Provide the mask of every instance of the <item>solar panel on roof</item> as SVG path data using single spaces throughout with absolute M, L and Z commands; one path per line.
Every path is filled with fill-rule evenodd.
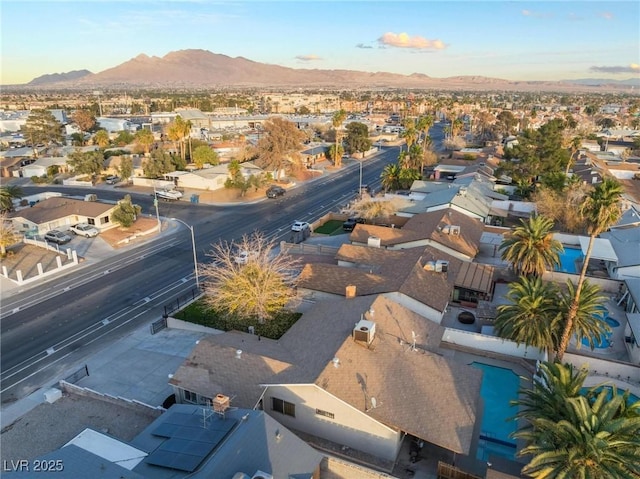
M 194 471 L 207 455 L 209 455 L 234 427 L 238 420 L 213 416 L 206 418 L 195 414 L 173 413 L 166 417 L 162 424 L 155 428 L 152 434 L 156 436 L 167 438 L 162 444 L 145 459 L 147 463 L 154 465 L 190 472 Z

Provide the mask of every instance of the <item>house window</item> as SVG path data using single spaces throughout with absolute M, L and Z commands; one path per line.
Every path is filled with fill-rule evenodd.
M 315 412 L 316 415 L 318 415 L 326 417 L 332 419 L 334 419 L 334 413 L 333 413 L 319 409 L 316 409 Z
M 193 392 L 186 390 L 184 390 L 184 399 L 185 401 L 190 403 L 197 404 L 197 394 Z
M 109 217 L 107 216 L 100 218 L 100 223 L 103 224 L 109 223 Z
M 94 227 L 95 223 L 95 220 L 93 218 L 89 218 L 88 217 L 87 222 L 89 225 L 93 225 Z
M 273 397 L 272 398 L 272 410 L 288 416 L 295 417 L 295 404 Z

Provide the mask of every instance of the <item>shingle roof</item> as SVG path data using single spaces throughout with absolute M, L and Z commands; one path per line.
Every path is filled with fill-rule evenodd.
M 298 287 L 335 294 L 344 295 L 346 286 L 351 285 L 356 286 L 356 295 L 361 296 L 392 292 L 401 292 L 439 311 L 443 311 L 449 300 L 455 280 L 461 267 L 462 261 L 432 247 L 397 250 L 382 250 L 370 247 L 344 244 L 335 257 L 341 261 L 354 263 L 355 267 L 341 266 L 325 264 L 306 264 L 300 276 Z M 449 261 L 447 273 L 424 270 L 427 262 L 439 260 Z
M 365 412 L 380 422 L 456 452 L 469 453 L 475 422 L 479 419 L 478 402 L 482 374 L 480 370 L 441 356 L 437 351 L 445 329 L 381 295 L 328 301 L 306 313 L 279 341 L 265 340 L 243 333 L 231 332 L 202 339 L 171 381 L 190 390 L 186 381 L 189 368 L 205 368 L 212 383 L 221 384 L 223 394 L 232 396 L 232 406 L 255 405 L 262 391 L 260 384 L 315 384 L 359 410 Z M 363 317 L 376 323 L 376 333 L 370 349 L 354 341 L 351 335 L 356 323 Z M 243 349 L 242 359 L 235 359 L 235 348 Z M 416 336 L 416 351 L 412 350 L 412 330 Z M 339 358 L 339 368 L 333 366 L 333 357 Z M 376 397 L 377 407 L 372 409 L 371 397 Z
M 186 390 L 196 392 L 207 397 L 212 397 L 219 393 L 232 397 L 232 405 L 244 408 L 253 408 L 258 401 L 263 390 L 260 384 L 275 381 L 274 377 L 281 375 L 288 370 L 294 368 L 290 354 L 275 341 L 245 333 L 233 331 L 218 335 L 212 335 L 202 339 L 196 346 L 189 357 L 178 369 L 169 382 L 171 384 Z M 240 359 L 236 358 L 236 350 L 243 350 Z
M 376 325 L 375 337 L 369 348 L 347 336 L 334 356 L 340 360 L 337 368 L 330 362 L 316 380 L 316 384 L 339 398 L 383 423 L 450 450 L 465 454 L 469 452 L 475 423 L 479 417 L 478 404 L 482 373 L 469 366 L 450 360 L 430 351 L 440 340 L 444 329 L 380 295 L 372 305 L 374 312 L 373 319 Z M 416 335 L 416 351 L 411 348 L 412 330 Z M 375 408 L 372 401 L 375 397 Z
M 483 225 L 481 221 L 452 209 L 448 209 L 417 214 L 411 217 L 401 229 L 370 225 L 357 225 L 350 237 L 351 242 L 367 244 L 369 236 L 379 237 L 381 246 L 395 246 L 412 243 L 429 240 L 461 253 L 468 257 L 473 258 L 477 254 L 483 229 Z M 450 226 L 460 226 L 460 235 L 448 234 L 446 229 Z
M 85 201 L 63 197 L 53 197 L 48 199 L 41 201 L 30 208 L 26 208 L 13 213 L 10 217 L 17 218 L 24 218 L 35 224 L 41 224 L 74 215 L 84 216 L 90 218 L 96 218 L 104 214 L 114 208 L 114 204 L 109 204 L 93 201 Z

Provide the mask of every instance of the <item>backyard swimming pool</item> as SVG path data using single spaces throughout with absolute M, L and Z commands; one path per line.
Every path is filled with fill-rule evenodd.
M 518 398 L 518 391 L 520 384 L 519 376 L 509 369 L 475 362 L 470 364 L 483 371 L 483 378 L 481 388 L 481 394 L 484 404 L 484 409 L 477 455 L 478 460 L 487 461 L 490 454 L 498 455 L 513 460 L 516 452 L 516 443 L 509 437 L 517 428 L 516 422 L 507 420 L 516 414 L 516 408 L 512 407 L 509 402 Z
M 636 402 L 640 400 L 640 398 L 639 397 L 635 395 L 630 393 L 628 400 L 628 404 L 631 404 Z M 611 387 L 607 386 L 603 386 L 595 389 L 598 393 L 600 391 L 604 388 L 609 390 L 609 396 L 607 397 L 611 398 L 611 393 L 612 395 L 613 390 Z M 580 392 L 585 395 L 589 388 L 582 388 Z M 618 394 L 622 395 L 625 391 L 619 388 L 617 390 Z
M 560 265 L 555 268 L 555 272 L 556 271 L 574 274 L 578 274 L 579 273 L 577 265 L 577 261 L 582 259 L 583 255 L 581 249 L 568 247 L 564 246 L 564 252 L 559 255 L 560 261 Z
M 608 333 L 602 333 L 599 337 L 594 340 L 594 345 L 595 349 L 603 349 L 607 348 L 611 345 L 611 341 L 612 333 L 610 332 Z M 614 328 L 619 327 L 620 325 L 619 321 L 609 317 L 609 311 L 603 307 L 601 313 L 597 315 L 598 318 L 606 322 L 609 327 Z M 581 342 L 584 347 L 590 347 L 588 338 L 583 338 Z

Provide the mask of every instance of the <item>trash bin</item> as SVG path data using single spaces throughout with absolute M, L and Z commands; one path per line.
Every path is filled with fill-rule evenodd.
M 192 194 L 190 200 L 191 203 L 199 203 L 199 195 L 195 194 Z

